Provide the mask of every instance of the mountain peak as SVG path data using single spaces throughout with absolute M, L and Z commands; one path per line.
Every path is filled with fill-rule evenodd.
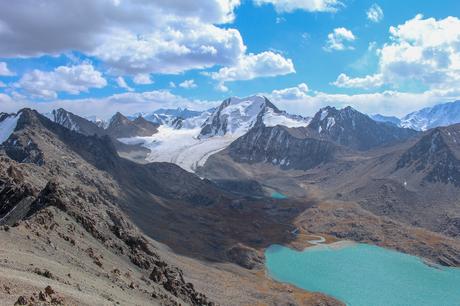
M 307 119 L 300 116 L 293 116 L 279 110 L 269 99 L 264 96 L 258 95 L 247 97 L 246 98 L 232 97 L 225 100 L 220 105 L 203 124 L 200 137 L 222 136 L 226 134 L 233 134 L 237 135 L 244 134 L 258 123 L 263 123 L 268 126 L 283 125 L 290 127 L 299 126 L 305 126 L 309 123 Z
M 349 106 L 341 109 L 337 109 L 329 106 L 321 109 L 317 112 L 309 125 L 310 128 L 340 144 L 354 149 L 365 150 L 392 142 L 406 139 L 414 134 L 414 131 L 407 130 L 393 126 L 376 122 L 366 115 Z

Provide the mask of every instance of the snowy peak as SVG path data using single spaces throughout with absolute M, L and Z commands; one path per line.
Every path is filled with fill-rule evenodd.
M 44 115 L 52 121 L 66 128 L 80 133 L 86 135 L 103 135 L 104 133 L 103 129 L 95 123 L 89 120 L 74 114 L 62 108 L 60 108 Z
M 375 114 L 370 116 L 374 121 L 387 123 L 390 124 L 397 126 L 400 126 L 401 122 L 402 121 L 398 118 L 394 116 L 387 116 L 379 114 Z
M 173 109 L 159 109 L 149 113 L 138 113 L 129 118 L 131 119 L 141 116 L 148 121 L 161 125 L 168 125 L 172 126 L 178 119 L 182 120 L 186 120 L 201 117 L 205 114 L 209 115 L 210 113 L 206 111 L 198 111 L 190 110 L 186 108 L 179 108 Z M 200 124 L 200 125 L 204 122 L 204 118 Z
M 425 108 L 407 115 L 401 119 L 401 126 L 403 127 L 410 128 L 423 131 L 433 128 L 441 126 L 447 126 L 453 124 L 460 123 L 460 100 L 458 101 L 441 104 L 431 107 Z
M 369 117 L 348 106 L 348 107 L 339 110 L 333 107 L 326 107 L 317 112 L 308 126 L 320 134 L 342 145 L 359 150 L 366 150 L 393 142 L 403 140 L 408 138 L 415 134 L 415 131 L 400 128 L 384 123 L 374 121 Z
M 224 100 L 220 106 L 214 111 L 204 123 L 199 137 L 205 137 L 222 136 L 228 134 L 242 135 L 251 129 L 258 121 L 267 126 L 284 125 L 290 127 L 304 126 L 308 125 L 308 119 L 298 116 L 290 115 L 280 110 L 264 96 L 252 96 L 245 98 L 240 98 L 234 97 Z

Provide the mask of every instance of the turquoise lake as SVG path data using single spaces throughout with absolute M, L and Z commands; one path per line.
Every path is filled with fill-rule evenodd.
M 272 192 L 271 195 L 272 198 L 279 199 L 286 199 L 287 197 L 287 196 L 281 193 L 277 192 Z
M 321 246 L 299 251 L 277 245 L 270 246 L 265 252 L 267 269 L 271 277 L 281 282 L 289 283 L 309 291 L 321 292 L 336 298 L 350 306 L 408 306 L 412 305 L 421 306 L 451 306 L 460 305 L 460 268 L 431 267 L 425 264 L 420 258 L 379 247 L 365 244 L 354 244 L 336 248 Z

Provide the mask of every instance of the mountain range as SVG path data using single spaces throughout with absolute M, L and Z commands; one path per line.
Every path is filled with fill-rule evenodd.
M 401 127 L 415 129 L 413 130 L 423 131 L 442 126 L 446 126 L 458 123 L 460 123 L 460 100 L 448 103 L 438 104 L 432 107 L 428 107 L 408 114 L 400 119 L 393 116 L 383 116 L 378 114 L 371 116 L 374 120 L 382 122 L 387 122 Z
M 442 117 L 441 108 L 447 107 L 452 115 L 457 102 L 414 114 L 409 118 L 429 118 L 426 130 L 419 125 L 407 127 L 393 118 L 369 116 L 349 107 L 338 109 L 331 107 L 322 108 L 311 118 L 285 113 L 265 97 L 253 96 L 246 98 L 228 98 L 217 108 L 201 112 L 184 109 L 162 110 L 128 116 L 118 113 L 106 122 L 82 117 L 62 109 L 43 115 L 33 110 L 24 109 L 15 114 L 0 113 L 0 252 L 6 257 L 1 269 L 9 276 L 9 289 L 42 288 L 48 282 L 65 304 L 210 305 L 264 304 L 343 305 L 340 301 L 322 294 L 307 292 L 286 284 L 275 282 L 265 272 L 264 250 L 270 245 L 279 244 L 302 249 L 310 245 L 304 236 L 321 234 L 328 242 L 347 240 L 372 244 L 419 256 L 431 265 L 460 266 L 460 124 L 443 125 L 455 120 L 455 116 Z M 23 297 L 29 300 L 43 295 L 50 300 L 55 295 L 47 288 L 47 296 L 39 292 Z M 283 200 L 272 197 L 274 193 L 283 194 Z

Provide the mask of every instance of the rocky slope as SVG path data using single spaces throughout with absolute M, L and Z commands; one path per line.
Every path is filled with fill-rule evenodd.
M 254 304 L 259 302 L 273 305 L 283 303 L 315 305 L 339 305 L 340 303 L 323 295 L 306 293 L 289 286 L 276 284 L 261 273 L 264 247 L 275 242 L 281 243 L 293 239 L 289 234 L 289 220 L 308 203 L 294 201 L 280 208 L 273 200 L 261 200 L 238 197 L 223 191 L 207 180 L 202 180 L 172 164 L 160 163 L 140 165 L 119 157 L 109 137 L 87 136 L 67 129 L 28 109 L 21 111 L 15 130 L 0 148 L 1 223 L 7 225 L 0 234 L 9 260 L 0 266 L 10 277 L 2 276 L 14 289 L 14 295 L 2 297 L 2 300 L 16 300 L 19 294 L 30 300 L 34 293 L 44 289 L 40 277 L 50 278 L 44 281 L 50 285 L 70 303 L 100 305 L 117 302 L 123 304 L 133 302 L 140 305 L 161 304 L 188 304 L 203 305 L 210 304 L 208 296 L 220 304 Z M 12 248 L 14 242 L 27 250 Z M 27 282 L 20 279 L 29 274 L 33 274 Z M 37 268 L 37 273 L 32 270 L 30 264 Z
M 366 115 L 361 113 L 350 107 L 348 107 L 338 110 L 333 107 L 325 107 L 316 113 L 309 126 L 311 129 L 315 130 L 320 134 L 327 137 L 337 143 L 350 148 L 358 150 L 366 150 L 380 146 L 382 146 L 405 140 L 416 135 L 414 130 L 399 128 L 395 126 L 380 122 L 376 122 Z
M 103 128 L 102 128 L 95 123 L 91 121 L 76 115 L 61 108 L 60 109 L 54 110 L 51 113 L 45 114 L 48 118 L 54 122 L 59 124 L 71 130 L 81 133 L 85 135 L 105 135 L 106 133 Z
M 312 168 L 322 163 L 332 161 L 339 152 L 344 150 L 326 139 L 322 139 L 320 135 L 312 130 L 307 128 L 290 129 L 283 126 L 266 127 L 262 124 L 260 124 L 238 139 L 231 144 L 228 149 L 229 154 L 236 162 L 256 163 L 263 162 L 277 165 L 283 169 L 300 169 L 304 170 Z
M 110 136 L 115 139 L 122 138 L 127 138 L 137 136 L 151 136 L 156 133 L 158 129 L 158 125 L 146 120 L 140 116 L 133 120 L 132 121 L 120 113 L 118 112 L 112 117 L 106 130 L 106 134 Z

